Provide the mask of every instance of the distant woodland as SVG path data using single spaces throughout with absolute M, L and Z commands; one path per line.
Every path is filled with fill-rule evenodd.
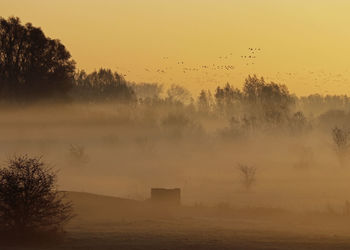
M 18 17 L 11 17 L 7 19 L 0 18 L 0 101 L 5 102 L 13 102 L 27 104 L 45 100 L 53 100 L 69 102 L 87 102 L 91 103 L 104 102 L 117 102 L 138 107 L 161 107 L 185 111 L 181 113 L 190 117 L 193 113 L 210 117 L 226 117 L 229 122 L 227 132 L 233 135 L 235 131 L 243 129 L 247 131 L 264 128 L 288 127 L 291 131 L 300 133 L 310 128 L 310 122 L 317 116 L 322 120 L 347 120 L 349 116 L 346 112 L 350 106 L 350 98 L 345 95 L 329 95 L 325 96 L 317 94 L 301 97 L 291 94 L 285 85 L 273 82 L 266 82 L 264 78 L 253 75 L 246 78 L 242 90 L 228 83 L 222 86 L 217 86 L 214 92 L 207 90 L 202 90 L 199 95 L 194 97 L 186 88 L 175 84 L 166 89 L 160 83 L 135 83 L 126 81 L 122 75 L 109 69 L 102 69 L 90 73 L 76 69 L 75 62 L 66 48 L 59 40 L 46 37 L 43 31 L 29 23 L 23 25 Z M 178 113 L 169 117 L 172 123 L 178 123 L 183 126 L 188 126 L 191 122 Z

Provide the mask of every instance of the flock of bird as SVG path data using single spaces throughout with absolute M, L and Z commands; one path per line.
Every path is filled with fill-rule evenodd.
M 128 74 L 138 78 L 145 78 L 149 81 L 160 82 L 165 82 L 174 81 L 174 78 L 178 78 L 182 74 L 188 81 L 205 82 L 217 82 L 224 81 L 221 79 L 231 79 L 241 74 L 235 69 L 255 64 L 252 60 L 257 58 L 258 53 L 261 52 L 261 48 L 248 48 L 248 55 L 240 57 L 246 60 L 242 64 L 238 64 L 240 59 L 239 54 L 231 52 L 217 57 L 210 62 L 212 63 L 196 64 L 188 62 L 182 58 L 175 59 L 175 58 L 168 56 L 161 57 L 162 62 L 159 67 L 149 66 L 142 69 L 143 73 L 138 70 L 133 70 L 122 68 L 118 68 L 117 71 L 124 72 L 123 76 L 127 78 Z
M 150 72 L 162 74 L 166 73 L 172 70 L 179 70 L 185 74 L 191 72 L 205 72 L 207 75 L 209 71 L 233 71 L 236 67 L 231 63 L 225 63 L 221 60 L 228 60 L 234 58 L 234 53 L 229 53 L 229 54 L 217 57 L 221 62 L 211 64 L 199 65 L 191 65 L 182 60 L 177 60 L 175 64 L 173 62 L 171 66 L 167 66 L 163 68 L 157 68 L 153 69 L 147 68 L 143 69 L 147 72 Z M 256 59 L 259 52 L 261 52 L 261 48 L 248 48 L 249 54 L 240 57 L 246 59 Z M 164 66 L 169 64 L 171 58 L 167 56 L 168 57 L 162 57 L 162 59 L 167 61 L 162 65 Z M 245 62 L 244 65 L 251 65 L 255 64 L 255 62 Z
M 254 65 L 255 64 L 255 60 L 259 55 L 262 50 L 261 48 L 248 48 L 248 54 L 242 55 L 241 54 L 241 59 L 242 59 L 246 60 L 244 62 L 246 66 L 250 65 Z
M 138 70 L 138 74 L 133 73 L 133 75 L 139 78 L 145 78 L 149 81 L 164 83 L 178 83 L 182 81 L 190 82 L 194 82 L 205 85 L 222 84 L 229 81 L 231 82 L 246 77 L 247 75 L 256 73 L 256 67 L 253 66 L 259 63 L 259 59 L 263 54 L 263 49 L 259 47 L 249 47 L 245 53 L 239 54 L 230 52 L 225 55 L 218 56 L 210 64 L 206 63 L 202 64 L 196 64 L 192 62 L 188 62 L 182 58 L 177 59 L 167 56 L 162 57 L 161 67 L 149 67 Z M 338 88 L 345 87 L 349 80 L 343 74 L 327 73 L 324 71 L 309 71 L 305 69 L 297 72 L 278 72 L 274 74 L 269 74 L 266 80 L 284 84 L 295 83 L 311 86 L 316 89 L 323 88 L 331 83 Z M 126 71 L 130 74 L 130 69 Z M 124 78 L 128 75 L 124 73 Z M 180 77 L 183 73 L 183 79 Z

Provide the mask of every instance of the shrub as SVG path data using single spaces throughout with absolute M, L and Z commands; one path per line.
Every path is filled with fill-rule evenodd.
M 72 218 L 72 205 L 69 201 L 64 201 L 64 193 L 57 190 L 56 182 L 57 178 L 56 174 L 52 169 L 47 167 L 40 157 L 31 157 L 24 155 L 22 156 L 15 156 L 8 161 L 8 165 L 0 170 L 0 227 L 3 232 L 11 232 L 15 235 L 20 235 L 22 237 L 29 234 L 38 233 L 57 232 L 62 231 L 62 226 Z

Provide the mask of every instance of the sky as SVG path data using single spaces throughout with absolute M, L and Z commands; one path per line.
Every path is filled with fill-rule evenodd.
M 286 84 L 292 93 L 303 95 L 317 92 L 323 94 L 350 94 L 350 34 L 349 30 L 350 20 L 350 1 L 344 0 L 155 0 L 0 0 L 0 17 L 19 16 L 23 23 L 30 22 L 35 26 L 40 26 L 48 37 L 60 39 L 71 53 L 79 68 L 89 72 L 105 66 L 124 75 L 127 80 L 137 82 L 157 82 L 165 85 L 178 84 L 186 87 L 195 93 L 202 89 L 213 89 L 228 82 L 240 88 L 248 74 L 256 74 L 274 82 Z

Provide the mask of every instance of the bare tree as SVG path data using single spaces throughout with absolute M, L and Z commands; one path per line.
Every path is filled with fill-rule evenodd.
M 339 158 L 341 164 L 343 164 L 345 163 L 346 155 L 348 151 L 349 147 L 349 132 L 344 130 L 337 127 L 336 127 L 332 129 L 332 133 L 333 141 L 335 145 L 336 148 L 335 148 Z
M 238 164 L 238 170 L 240 174 L 242 183 L 246 190 L 250 190 L 253 185 L 256 181 L 256 167 L 252 166 L 245 165 L 241 164 Z
M 8 161 L 8 165 L 0 170 L 0 229 L 4 232 L 12 232 L 22 235 L 26 235 L 31 233 L 52 232 L 57 232 L 62 229 L 63 224 L 69 221 L 72 217 L 72 204 L 64 199 L 64 193 L 57 190 L 56 181 L 57 180 L 56 173 L 45 165 L 40 157 L 31 157 L 24 155 L 22 156 L 15 156 Z
M 82 145 L 74 144 L 70 144 L 69 151 L 69 158 L 72 162 L 72 163 L 80 165 L 82 164 L 86 164 L 88 161 L 88 157 L 86 153 L 85 154 L 85 149 Z
M 336 146 L 336 150 L 339 152 L 346 151 L 346 150 L 349 146 L 348 143 L 349 137 L 349 133 L 344 130 L 337 127 L 336 127 L 332 129 L 332 134 L 333 140 Z

